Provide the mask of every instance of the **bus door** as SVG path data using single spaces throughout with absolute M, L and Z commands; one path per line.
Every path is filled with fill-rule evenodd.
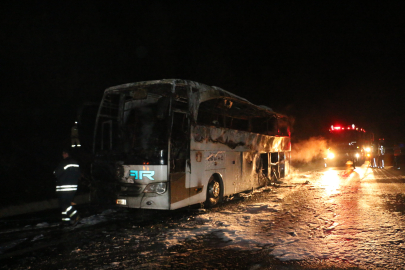
M 279 152 L 279 174 L 280 178 L 284 178 L 285 176 L 285 156 L 284 152 Z
M 260 160 L 259 173 L 258 178 L 259 176 L 259 185 L 262 186 L 266 185 L 267 181 L 267 179 L 271 179 L 271 175 L 269 173 L 269 154 L 267 153 L 261 153 L 260 156 Z
M 171 131 L 170 146 L 170 181 L 170 204 L 172 205 L 176 203 L 182 205 L 180 207 L 188 205 L 188 198 L 190 197 L 189 180 L 189 176 L 187 176 L 186 161 L 187 163 L 189 148 L 189 140 L 188 121 L 187 114 L 182 112 L 173 112 L 173 122 Z
M 224 183 L 226 190 L 225 189 L 225 194 L 230 194 L 239 192 L 245 190 L 245 186 L 241 176 L 242 176 L 242 167 L 241 162 L 243 154 L 243 152 L 230 152 L 230 151 L 226 153 L 226 162 L 225 166 L 226 170 L 226 178 L 224 179 Z
M 273 153 L 270 153 L 271 165 L 271 180 L 276 180 L 276 181 L 280 178 L 279 169 L 279 153 L 277 152 Z
M 243 190 L 253 189 L 252 188 L 256 185 L 257 181 L 256 181 L 258 171 L 257 170 L 255 158 L 255 153 L 251 152 L 242 152 L 242 162 L 241 169 L 242 173 L 241 180 L 244 186 L 243 185 Z

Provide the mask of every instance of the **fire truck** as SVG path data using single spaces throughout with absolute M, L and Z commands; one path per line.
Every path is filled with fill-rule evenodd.
M 326 155 L 324 159 L 325 161 L 325 167 L 332 166 L 344 166 L 349 161 L 351 161 L 354 167 L 363 164 L 366 160 L 370 160 L 376 153 L 376 148 L 374 144 L 374 134 L 353 124 L 351 125 L 331 125 L 328 137 L 328 147 Z

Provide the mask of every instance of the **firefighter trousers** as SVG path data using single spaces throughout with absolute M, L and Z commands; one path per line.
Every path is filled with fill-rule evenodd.
M 63 224 L 69 224 L 73 223 L 76 218 L 78 214 L 77 210 L 75 208 L 72 204 L 76 191 L 60 191 L 62 192 L 58 192 L 58 196 L 59 204 L 61 212 L 61 219 Z

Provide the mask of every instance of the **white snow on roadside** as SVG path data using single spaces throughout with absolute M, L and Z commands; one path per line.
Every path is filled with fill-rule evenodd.
M 112 209 L 108 209 L 99 214 L 100 215 L 95 215 L 80 219 L 79 224 L 75 227 L 79 227 L 85 225 L 94 225 L 100 223 L 105 222 L 108 220 L 108 216 L 116 212 L 116 210 Z
M 194 221 L 193 226 L 185 229 L 172 229 L 166 237 L 165 242 L 167 248 L 181 243 L 182 241 L 195 239 L 198 235 L 205 235 L 212 234 L 221 239 L 226 247 L 236 249 L 256 249 L 268 245 L 273 245 L 274 243 L 269 236 L 270 230 L 263 232 L 263 227 L 267 227 L 270 229 L 275 215 L 281 210 L 280 195 L 274 197 L 273 203 L 249 204 L 235 212 L 229 211 L 225 211 L 201 214 Z
M 44 238 L 44 236 L 45 235 L 41 234 L 36 236 L 30 241 L 33 242 Z
M 43 223 L 39 223 L 35 226 L 38 227 L 49 227 L 50 226 L 49 223 L 45 222 L 41 222 Z
M 101 215 L 94 215 L 92 216 L 91 216 L 84 218 L 80 220 L 80 224 L 77 226 L 80 226 L 82 224 L 90 225 L 94 225 L 99 223 L 107 221 L 107 218 L 105 216 Z
M 100 214 L 87 217 L 80 219 L 79 223 L 77 224 L 75 228 L 78 228 L 85 225 L 95 225 L 99 223 L 105 222 L 108 220 L 108 216 L 117 212 L 116 210 L 112 209 L 107 209 Z

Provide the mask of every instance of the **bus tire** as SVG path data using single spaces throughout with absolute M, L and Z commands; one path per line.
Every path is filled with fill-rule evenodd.
M 217 175 L 212 175 L 209 180 L 207 187 L 206 207 L 211 208 L 217 205 L 222 201 L 223 195 L 223 185 L 221 180 L 220 177 L 216 176 Z

